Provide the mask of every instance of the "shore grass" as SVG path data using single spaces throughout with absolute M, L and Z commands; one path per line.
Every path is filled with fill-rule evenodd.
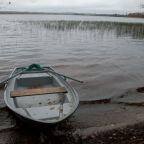
M 20 21 L 24 24 L 25 24 L 32 27 L 30 28 L 37 27 L 38 29 L 43 28 L 47 30 L 65 31 L 72 31 L 70 30 L 78 31 L 76 30 L 85 31 L 90 31 L 94 33 L 98 32 L 105 33 L 114 32 L 116 36 L 131 36 L 134 38 L 138 38 L 143 39 L 144 37 L 144 24 L 142 23 L 135 23 L 117 22 L 99 21 L 67 21 L 63 20 L 59 21 L 59 20 L 57 21 Z

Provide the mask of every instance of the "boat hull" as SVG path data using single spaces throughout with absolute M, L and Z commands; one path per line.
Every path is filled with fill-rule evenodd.
M 4 99 L 6 104 L 11 111 L 15 113 L 18 118 L 26 123 L 37 125 L 54 125 L 63 121 L 68 118 L 74 113 L 78 106 L 79 102 L 79 98 L 77 92 L 66 82 L 64 78 L 59 76 L 52 73 L 43 73 L 38 72 L 38 75 L 35 71 L 32 73 L 33 72 L 28 73 L 24 73 L 13 78 L 8 82 L 4 93 Z M 30 96 L 26 97 L 26 96 L 22 97 L 18 97 L 12 98 L 10 95 L 11 91 L 16 89 L 27 89 L 27 85 L 30 86 L 35 86 L 39 85 L 42 86 L 46 84 L 49 83 L 55 86 L 56 85 L 60 85 L 65 87 L 68 92 L 67 94 L 50 94 L 38 96 Z M 17 68 L 11 73 L 10 77 L 16 74 Z M 55 102 L 54 104 L 46 103 L 48 99 Z M 46 81 L 46 78 L 52 78 L 52 82 L 50 81 L 51 82 Z M 34 76 L 33 75 L 35 72 L 38 77 L 35 77 L 31 78 L 30 75 Z M 34 80 L 38 78 L 39 78 L 38 83 Z M 64 97 L 62 102 L 60 97 Z M 43 74 L 48 76 L 47 77 L 43 76 L 42 77 Z M 28 84 L 26 80 L 30 80 L 28 82 Z M 55 100 L 56 101 L 58 102 L 56 104 Z M 62 111 L 61 113 L 61 109 L 62 107 Z M 51 109 L 54 108 L 55 110 Z M 39 74 L 40 75 L 40 79 L 39 76 Z

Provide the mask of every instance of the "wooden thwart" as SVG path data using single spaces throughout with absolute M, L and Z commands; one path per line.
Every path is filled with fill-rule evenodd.
M 67 93 L 67 90 L 63 87 L 49 87 L 47 88 L 37 88 L 31 89 L 17 90 L 11 91 L 10 96 L 13 97 L 19 97 L 26 96 L 39 95 L 46 94 L 61 93 Z

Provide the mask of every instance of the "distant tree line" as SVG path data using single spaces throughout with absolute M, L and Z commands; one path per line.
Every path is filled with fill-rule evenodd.
M 135 17 L 140 18 L 144 18 L 144 13 L 130 13 L 129 12 L 128 17 Z

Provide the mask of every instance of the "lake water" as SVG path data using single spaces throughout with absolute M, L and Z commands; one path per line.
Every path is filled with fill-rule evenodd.
M 39 63 L 52 66 L 59 72 L 84 81 L 84 84 L 75 83 L 80 95 L 80 100 L 93 100 L 105 97 L 113 97 L 118 95 L 129 88 L 136 87 L 144 84 L 143 80 L 144 76 L 144 65 L 143 67 L 144 59 L 144 19 L 123 18 L 105 17 L 83 16 L 72 16 L 38 15 L 0 15 L 0 65 L 0 75 L 3 76 L 12 70 L 16 66 L 26 65 L 32 63 Z
M 11 72 L 14 67 L 27 65 L 33 63 L 39 63 L 45 65 L 51 65 L 56 71 L 80 80 L 84 80 L 84 85 L 73 81 L 70 82 L 74 88 L 78 91 L 81 102 L 90 102 L 98 100 L 118 97 L 130 89 L 136 89 L 137 87 L 144 86 L 144 19 L 129 18 L 109 17 L 83 16 L 53 15 L 0 15 L 0 77 L 1 79 L 7 76 Z M 88 115 L 88 108 L 87 113 Z

